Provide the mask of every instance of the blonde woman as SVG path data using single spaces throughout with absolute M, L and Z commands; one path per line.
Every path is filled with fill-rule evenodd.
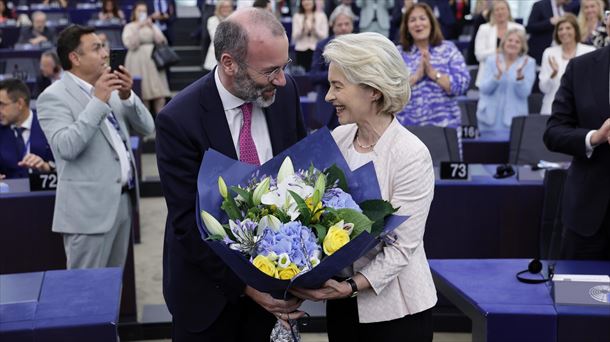
M 608 35 L 605 28 L 603 15 L 604 5 L 601 0 L 581 0 L 580 11 L 578 15 L 578 23 L 581 35 L 581 42 L 586 44 L 595 46 L 597 48 L 603 47 L 605 43 L 605 39 Z
M 527 55 L 528 49 L 525 31 L 518 29 L 514 29 L 506 32 L 497 53 L 487 58 L 485 66 L 485 73 L 481 79 L 480 94 L 477 111 L 479 127 L 480 131 L 499 130 L 509 130 L 514 116 L 528 115 L 528 97 L 531 93 L 535 77 L 536 62 L 533 58 Z
M 556 45 L 544 50 L 539 77 L 539 87 L 544 96 L 540 113 L 550 115 L 554 98 L 557 91 L 560 85 L 560 81 L 565 71 L 567 64 L 572 58 L 595 50 L 594 47 L 580 43 L 581 39 L 581 32 L 575 16 L 571 14 L 566 14 L 557 23 L 553 36 Z
M 340 124 L 333 132 L 333 137 L 352 170 L 372 161 L 383 198 L 399 209 L 398 214 L 411 217 L 396 229 L 396 241 L 390 244 L 382 243 L 353 264 L 354 275 L 342 281 L 329 279 L 320 290 L 294 289 L 293 293 L 299 297 L 314 300 L 327 300 L 327 329 L 330 342 L 341 341 L 433 341 L 431 309 L 437 301 L 436 291 L 426 257 L 423 241 L 425 225 L 434 191 L 434 172 L 429 151 L 419 139 L 398 122 L 396 115 L 410 99 L 409 73 L 398 50 L 390 40 L 378 33 L 368 33 L 339 35 L 326 46 L 323 56 L 329 64 L 328 80 L 331 85 L 325 99 L 335 107 Z
M 490 56 L 495 54 L 500 44 L 501 38 L 505 35 L 507 31 L 518 29 L 525 32 L 525 28 L 521 24 L 514 22 L 508 2 L 505 0 L 492 1 L 489 13 L 489 23 L 482 24 L 479 29 L 475 38 L 475 46 L 474 53 L 479 64 L 479 68 L 475 84 L 479 87 L 482 78 L 485 72 L 485 60 Z
M 229 16 L 233 11 L 233 4 L 232 0 L 221 0 L 216 3 L 215 12 L 213 16 L 208 19 L 207 24 L 207 29 L 209 33 L 211 41 L 206 55 L 205 61 L 203 66 L 205 70 L 212 70 L 216 66 L 217 62 L 215 55 L 214 42 L 214 37 L 218 24 Z

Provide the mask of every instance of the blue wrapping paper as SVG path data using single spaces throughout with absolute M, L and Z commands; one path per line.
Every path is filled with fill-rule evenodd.
M 322 259 L 319 265 L 307 272 L 301 274 L 290 280 L 281 280 L 268 276 L 259 270 L 240 252 L 232 250 L 223 242 L 207 240 L 208 235 L 200 214 L 202 208 L 222 223 L 228 222 L 228 217 L 221 208 L 222 198 L 218 190 L 218 177 L 222 176 L 228 186 L 245 185 L 256 174 L 260 180 L 265 175 L 276 176 L 281 165 L 286 156 L 290 156 L 295 170 L 306 169 L 312 164 L 319 170 L 323 170 L 335 164 L 345 173 L 350 193 L 357 203 L 371 199 L 382 199 L 373 163 L 368 163 L 352 172 L 327 128 L 322 128 L 299 142 L 259 167 L 237 161 L 211 149 L 205 153 L 198 175 L 198 190 L 196 219 L 202 238 L 237 275 L 246 284 L 262 292 L 267 292 L 278 298 L 282 298 L 289 287 L 318 288 L 326 281 L 351 264 L 380 242 L 380 239 L 404 222 L 409 217 L 394 215 L 386 218 L 383 231 L 379 237 L 374 237 L 367 232 L 363 232 L 332 255 Z

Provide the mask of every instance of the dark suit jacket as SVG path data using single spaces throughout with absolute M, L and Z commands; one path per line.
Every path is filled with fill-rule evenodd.
M 23 159 L 17 152 L 17 141 L 13 131 L 10 126 L 0 126 L 0 174 L 4 174 L 9 178 L 24 178 L 28 177 L 28 169 L 20 167 L 16 164 Z M 54 161 L 50 147 L 39 124 L 36 113 L 34 113 L 30 135 L 30 153 L 38 155 L 45 161 Z
M 610 46 L 572 59 L 569 63 L 563 76 L 552 107 L 552 114 L 548 121 L 544 139 L 545 144 L 550 150 L 573 155 L 573 160 L 569 170 L 564 190 L 563 203 L 563 223 L 567 228 L 584 236 L 591 236 L 597 232 L 606 213 L 610 199 L 610 145 L 606 142 L 594 148 L 591 158 L 586 158 L 585 137 L 589 131 L 600 128 L 603 122 L 610 117 L 609 81 L 610 59 Z
M 538 65 L 541 64 L 542 55 L 545 49 L 551 45 L 553 39 L 554 25 L 551 24 L 550 20 L 553 16 L 553 12 L 551 0 L 541 0 L 533 4 L 525 31 L 530 34 L 528 42 L 529 50 L 529 55 L 535 58 Z M 567 5 L 563 7 L 565 13 L 571 12 L 574 14 L 578 14 L 578 7 L 574 7 L 574 5 L 568 6 Z
M 334 107 L 324 100 L 329 89 L 328 74 L 328 67 L 322 55 L 326 46 L 335 36 L 331 35 L 317 43 L 316 48 L 313 54 L 311 69 L 309 73 L 310 79 L 317 93 L 316 108 L 314 115 L 316 116 L 313 120 L 314 128 L 318 128 L 326 125 L 330 130 L 338 126 L 338 121 L 336 117 Z
M 36 38 L 36 34 L 34 34 L 32 27 L 25 27 L 20 31 L 20 36 L 18 42 L 20 44 L 29 44 L 30 39 Z M 42 33 L 48 40 L 47 45 L 54 45 L 55 43 L 56 37 L 54 29 L 47 26 L 46 25 Z
M 156 151 L 161 182 L 168 209 L 165 234 L 163 266 L 164 297 L 175 320 L 191 331 L 198 332 L 207 328 L 217 319 L 227 302 L 236 302 L 243 293 L 246 286 L 202 240 L 196 224 L 196 208 L 197 176 L 204 153 L 207 149 L 212 148 L 232 158 L 238 159 L 212 71 L 180 92 L 157 116 Z M 277 89 L 275 103 L 264 110 L 268 127 L 274 156 L 305 137 L 306 133 L 301 112 L 298 92 L 295 81 L 287 75 L 287 85 Z

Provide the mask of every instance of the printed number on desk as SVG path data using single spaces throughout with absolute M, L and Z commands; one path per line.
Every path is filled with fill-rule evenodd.
M 457 180 L 467 180 L 469 175 L 468 174 L 468 164 L 461 162 L 440 162 L 440 179 Z
M 58 181 L 58 177 L 56 172 L 49 173 L 34 173 L 29 175 L 30 185 L 30 191 L 39 191 L 56 190 Z
M 476 126 L 468 125 L 463 125 L 465 126 L 460 126 L 461 133 L 461 137 L 464 139 L 473 139 L 477 138 L 479 134 L 478 129 Z

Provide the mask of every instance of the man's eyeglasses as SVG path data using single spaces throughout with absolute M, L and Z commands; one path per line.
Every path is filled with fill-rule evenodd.
M 255 69 L 246 63 L 244 62 L 239 63 L 242 64 L 251 69 L 261 76 L 266 77 L 267 81 L 270 83 L 274 80 L 276 79 L 280 72 L 281 71 L 285 71 L 285 70 L 289 65 L 292 61 L 293 60 L 289 58 L 287 62 L 282 66 L 274 69 L 268 72 L 262 72 Z

